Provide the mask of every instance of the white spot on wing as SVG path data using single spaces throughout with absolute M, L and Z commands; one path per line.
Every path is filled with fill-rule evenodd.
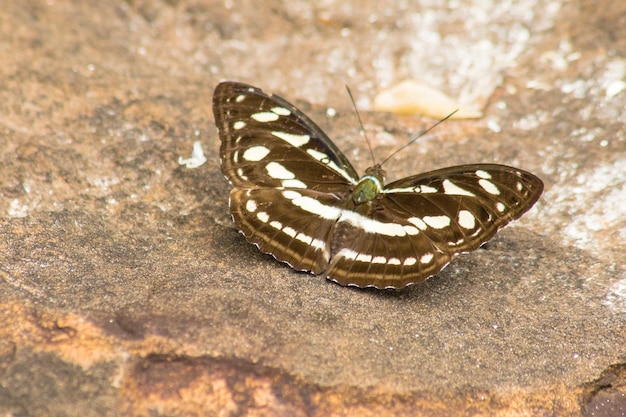
M 265 212 L 258 212 L 257 215 L 257 217 L 261 222 L 266 223 L 269 221 L 269 215 Z
M 283 107 L 274 107 L 270 110 L 273 112 L 281 116 L 288 116 L 292 113 L 289 110 Z
M 243 101 L 246 97 L 245 95 L 238 95 L 235 99 L 236 102 L 239 103 Z
M 239 178 L 245 181 L 249 180 L 247 176 L 243 174 L 243 170 L 242 168 L 238 168 L 237 170 L 237 174 Z
M 492 178 L 491 174 L 490 174 L 486 171 L 482 170 L 478 170 L 474 173 L 479 177 L 485 179 L 490 179 Z
M 517 191 L 521 192 L 523 188 L 523 186 L 521 182 L 517 182 L 516 185 L 516 187 Z
M 296 206 L 307 212 L 317 215 L 327 220 L 336 220 L 341 216 L 342 210 L 336 207 L 325 205 L 313 198 L 304 196 L 295 191 L 289 190 L 285 190 L 282 194 Z
M 286 180 L 282 180 L 281 185 L 285 188 L 299 188 L 306 189 L 307 185 L 301 181 L 296 179 L 288 179 Z
M 426 253 L 420 257 L 420 263 L 425 264 L 431 262 L 434 256 L 432 253 Z
M 408 218 L 407 221 L 414 225 L 419 229 L 422 230 L 426 230 L 428 226 L 427 225 L 422 219 L 415 217 L 410 217 L 412 218 Z
M 451 221 L 450 217 L 443 215 L 439 215 L 441 216 L 424 216 L 422 219 L 427 225 L 433 228 L 438 229 L 442 229 L 449 226 Z
M 406 258 L 403 263 L 405 266 L 409 266 L 414 265 L 417 261 L 417 259 L 413 257 L 408 257 L 410 258 Z
M 415 187 L 407 187 L 403 188 L 400 188 L 384 189 L 380 192 L 385 193 L 414 193 L 419 191 L 415 189 L 417 188 Z
M 259 122 L 263 123 L 275 121 L 279 119 L 279 115 L 273 112 L 258 112 L 260 113 L 255 113 L 250 116 L 253 119 Z
M 457 240 L 458 241 L 448 242 L 449 245 L 453 246 L 457 246 L 465 242 L 465 238 L 463 237 L 462 237 Z
M 452 195 L 474 196 L 474 194 L 460 187 L 453 183 L 449 180 L 444 180 L 443 183 L 444 190 L 445 194 Z
M 257 209 L 257 204 L 255 200 L 248 200 L 246 203 L 246 210 L 251 213 L 256 211 Z
M 500 212 L 504 212 L 506 208 L 504 204 L 500 202 L 497 202 L 496 205 L 496 209 Z
M 298 233 L 296 237 L 295 238 L 300 241 L 308 245 L 309 245 L 312 243 L 313 239 L 312 237 L 302 233 Z
M 322 161 L 326 163 L 329 161 L 328 155 L 324 153 L 311 148 L 309 148 L 308 150 L 307 148 L 307 153 L 317 160 Z
M 417 235 L 419 232 L 420 231 L 416 228 L 412 226 L 408 226 L 406 224 L 403 228 L 407 235 Z
M 397 258 L 390 258 L 388 262 L 389 265 L 401 265 L 401 261 Z
M 327 163 L 323 161 L 322 162 L 326 163 L 329 167 L 353 184 L 357 184 L 359 180 L 355 180 L 352 176 L 349 175 L 347 171 L 339 167 L 335 162 L 331 161 Z
M 295 179 L 295 174 L 287 169 L 281 164 L 277 162 L 270 162 L 265 167 L 267 171 L 271 178 L 276 179 L 283 179 L 281 180 L 290 179 Z
M 493 195 L 500 195 L 500 191 L 495 184 L 494 184 L 486 179 L 479 179 L 479 184 L 484 190 Z
M 475 218 L 473 214 L 469 211 L 467 210 L 460 210 L 458 216 L 458 222 L 460 226 L 466 229 L 470 230 L 474 229 L 475 225 Z
M 371 263 L 376 264 L 384 264 L 388 261 L 387 260 L 384 256 L 375 256 L 374 258 L 373 256 Z
M 423 185 L 419 187 L 419 192 L 422 193 L 437 193 L 438 191 L 438 189 L 430 186 L 424 185 Z
M 254 146 L 245 150 L 243 154 L 243 158 L 248 161 L 259 161 L 266 157 L 270 153 L 270 149 L 264 146 Z
M 364 254 L 362 253 L 358 255 L 355 260 L 361 262 L 370 263 L 372 259 L 372 256 L 368 254 Z
M 348 248 L 343 248 L 334 256 L 341 257 L 351 260 L 355 260 L 358 255 L 358 253 Z
M 311 243 L 311 246 L 318 250 L 325 250 L 326 246 L 325 242 L 321 240 L 317 239 L 313 239 Z
M 360 214 L 349 210 L 344 210 L 339 221 L 346 221 L 354 226 L 362 229 L 368 233 L 376 234 L 380 234 L 388 236 L 406 236 L 407 233 L 402 224 L 392 223 L 386 223 L 371 219 Z
M 294 229 L 288 226 L 285 226 L 282 230 L 284 233 L 293 238 L 295 238 L 295 237 L 297 233 Z
M 311 137 L 308 135 L 302 135 L 292 134 L 285 132 L 276 131 L 272 131 L 271 134 L 276 137 L 283 140 L 291 145 L 295 147 L 299 147 L 305 145 L 310 141 Z
M 282 230 L 283 225 L 282 224 L 281 222 L 277 221 L 271 221 L 269 225 L 278 230 Z
M 246 123 L 242 121 L 236 121 L 233 125 L 233 129 L 238 130 L 239 130 L 245 127 L 246 125 Z
M 345 170 L 341 168 L 333 161 L 329 159 L 328 155 L 315 149 L 311 148 L 307 149 L 307 153 L 317 160 L 323 163 L 333 170 L 338 173 L 343 177 L 350 181 L 351 183 L 355 184 L 358 182 L 350 176 Z
M 296 199 L 301 197 L 303 196 L 299 193 L 295 191 L 283 191 L 282 193 L 285 198 L 289 200 L 290 200 Z

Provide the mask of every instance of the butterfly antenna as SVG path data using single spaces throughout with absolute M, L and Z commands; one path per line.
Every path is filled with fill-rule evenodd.
M 379 164 L 381 166 L 398 153 L 406 148 L 412 144 L 420 138 L 425 135 L 433 129 L 448 119 L 460 109 L 456 109 L 423 132 L 418 135 L 392 153 Z
M 358 120 L 360 127 L 360 134 L 365 140 L 368 146 L 370 154 L 372 161 L 373 164 L 375 164 L 375 160 L 373 151 L 371 145 L 370 141 L 366 135 L 364 127 L 352 93 L 349 87 L 346 84 L 346 88 L 353 106 L 358 119 Z

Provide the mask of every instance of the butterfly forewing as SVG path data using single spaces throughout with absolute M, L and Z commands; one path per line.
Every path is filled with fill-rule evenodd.
M 424 231 L 432 235 L 434 241 L 454 252 L 474 250 L 493 236 L 497 230 L 523 214 L 537 201 L 543 190 L 543 183 L 535 176 L 527 172 L 507 166 L 492 164 L 478 164 L 451 167 L 438 170 L 400 180 L 388 185 L 384 192 L 388 198 L 383 200 L 385 205 L 392 211 L 392 204 L 397 205 L 397 213 L 410 213 L 426 222 L 433 224 Z M 450 225 L 445 227 L 436 227 L 439 225 Z M 443 216 L 437 219 L 432 218 L 437 216 Z
M 215 118 L 222 142 L 221 147 L 222 171 L 235 187 L 275 187 L 321 189 L 328 191 L 347 191 L 350 185 L 358 181 L 358 176 L 348 160 L 325 134 L 305 115 L 289 103 L 279 97 L 267 95 L 259 89 L 243 84 L 226 82 L 219 84 L 214 93 L 213 106 Z
M 381 190 L 368 183 L 365 187 L 358 188 L 359 181 L 367 182 L 367 176 L 360 180 L 350 162 L 316 124 L 291 104 L 279 97 L 265 94 L 261 90 L 241 83 L 227 82 L 217 85 L 213 99 L 214 114 L 221 141 L 222 171 L 234 186 L 230 196 L 230 210 L 236 225 L 248 240 L 267 253 L 299 270 L 323 273 L 330 279 L 341 284 L 361 287 L 396 288 L 419 282 L 439 272 L 457 254 L 475 249 L 491 238 L 498 230 L 530 209 L 542 193 L 543 183 L 536 176 L 512 167 L 491 164 L 469 165 L 446 168 L 406 178 L 389 184 Z M 369 191 L 380 190 L 373 199 L 363 203 L 354 188 Z

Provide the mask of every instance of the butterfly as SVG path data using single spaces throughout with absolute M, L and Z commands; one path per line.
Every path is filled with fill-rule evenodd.
M 345 286 L 388 288 L 400 288 L 422 281 L 440 272 L 457 254 L 477 249 L 508 223 L 520 217 L 533 206 L 543 192 L 543 183 L 537 176 L 517 168 L 494 164 L 473 164 L 450 167 L 418 174 L 385 185 L 385 172 L 379 163 L 369 168 L 360 177 L 347 158 L 323 131 L 306 115 L 281 97 L 267 94 L 260 89 L 239 82 L 222 82 L 214 90 L 213 111 L 221 142 L 220 152 L 222 172 L 232 185 L 229 201 L 230 211 L 236 226 L 249 242 L 296 270 L 325 275 L 328 279 Z

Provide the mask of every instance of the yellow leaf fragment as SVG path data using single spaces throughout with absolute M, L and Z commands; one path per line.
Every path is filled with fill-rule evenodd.
M 374 109 L 378 111 L 384 111 L 397 114 L 408 115 L 418 114 L 437 119 L 441 119 L 447 116 L 456 109 L 459 110 L 450 118 L 455 119 L 460 119 L 477 118 L 482 117 L 482 113 L 477 109 L 466 106 L 460 107 L 459 103 L 448 96 L 444 93 L 422 82 L 414 80 L 406 80 L 387 89 L 380 92 L 374 99 Z

